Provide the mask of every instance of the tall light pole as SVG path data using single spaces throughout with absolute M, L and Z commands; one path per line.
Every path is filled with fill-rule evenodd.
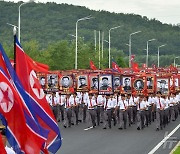
M 110 52 L 111 44 L 111 35 L 110 37 L 111 30 L 116 29 L 121 27 L 122 26 L 117 26 L 109 29 L 109 69 L 111 65 L 110 64 L 111 60 L 110 55 L 111 57 L 111 50 Z
M 27 2 L 25 2 L 19 5 L 19 12 L 18 25 L 18 39 L 20 43 L 20 26 L 21 22 L 20 18 L 21 12 L 20 13 L 21 6 L 22 6 L 29 3 L 34 2 L 34 0 L 30 0 Z
M 131 33 L 129 36 L 129 46 L 128 44 L 129 48 L 129 67 L 131 67 L 131 39 L 132 35 L 134 35 L 140 33 L 142 31 L 138 31 Z
M 166 44 L 162 44 L 164 45 L 158 46 L 158 68 L 159 66 L 159 61 L 160 63 L 159 58 L 159 49 L 162 47 L 166 46 Z
M 77 31 L 78 27 L 78 23 L 79 21 L 88 20 L 94 17 L 88 16 L 86 17 L 81 18 L 76 21 L 76 43 L 75 56 L 75 69 L 77 69 L 77 54 L 78 40 L 78 35 Z
M 153 38 L 153 39 L 148 40 L 147 43 L 147 47 L 146 51 L 147 51 L 146 61 L 146 65 L 148 68 L 148 43 L 156 40 L 156 39 Z
M 179 58 L 180 57 L 175 57 L 174 60 L 174 67 L 176 67 L 176 64 L 175 60 Z

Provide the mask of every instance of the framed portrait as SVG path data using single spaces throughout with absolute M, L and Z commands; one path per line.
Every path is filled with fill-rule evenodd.
M 88 91 L 88 86 L 89 88 L 88 84 L 89 86 L 88 81 L 88 75 L 86 74 L 82 74 L 84 75 L 77 75 L 77 79 L 76 77 L 77 81 L 77 91 Z
M 47 87 L 48 91 L 58 91 L 59 87 L 58 89 L 58 74 L 47 74 Z
M 174 84 L 175 90 L 179 90 L 180 83 L 179 85 L 180 80 L 177 76 L 175 79 L 174 77 Z
M 154 90 L 154 77 L 152 76 L 147 76 L 146 79 L 146 83 L 147 91 L 149 92 L 153 92 Z
M 142 91 L 144 88 L 145 87 L 144 82 L 142 78 L 137 78 L 139 79 L 135 79 L 133 83 L 133 86 L 136 91 Z
M 120 76 L 115 76 L 114 74 L 113 79 L 113 86 L 114 92 L 119 92 L 120 91 L 121 81 Z
M 170 94 L 169 93 L 169 86 L 170 82 L 169 84 L 169 78 L 157 78 L 157 91 L 159 91 L 164 95 Z
M 73 80 L 71 76 L 67 75 L 63 76 L 62 76 L 59 81 L 60 90 L 61 89 L 67 89 L 73 86 Z
M 44 89 L 45 91 L 46 87 L 46 74 L 42 73 L 37 73 L 37 77 L 39 80 L 39 82 L 43 90 Z
M 90 88 L 90 92 L 93 93 L 97 93 L 98 92 L 98 88 L 99 82 L 98 75 L 89 75 Z
M 112 77 L 112 75 L 99 75 L 99 94 L 112 94 L 113 92 Z
M 122 79 L 122 89 L 126 92 L 128 92 L 132 90 L 131 79 L 131 77 L 129 76 L 123 76 Z

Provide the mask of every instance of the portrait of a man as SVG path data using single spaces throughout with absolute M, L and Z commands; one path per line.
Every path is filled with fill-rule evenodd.
M 49 74 L 48 77 L 48 87 L 51 88 L 57 88 L 58 80 L 57 74 Z
M 87 86 L 87 76 L 79 76 L 78 81 L 78 88 L 86 88 Z
M 114 83 L 113 81 L 114 85 L 114 89 L 116 89 L 120 87 L 120 77 L 114 77 L 113 79 Z
M 105 91 L 111 91 L 112 89 L 112 83 L 111 79 L 112 81 L 112 76 L 101 76 L 100 79 L 100 90 Z
M 157 79 L 157 90 L 161 92 L 163 94 L 168 94 L 168 88 L 169 82 L 168 84 L 168 79 Z
M 131 77 L 123 77 L 123 87 L 125 91 L 131 90 Z
M 69 88 L 71 85 L 71 78 L 68 76 L 63 76 L 61 80 L 61 84 L 63 88 Z
M 179 82 L 178 78 L 175 78 L 174 81 L 175 88 L 178 88 L 179 86 Z
M 135 79 L 134 86 L 136 90 L 143 90 L 144 86 L 143 80 L 141 79 L 137 79 L 136 81 Z
M 153 79 L 152 81 L 153 77 L 147 77 L 147 89 L 153 89 Z
M 41 87 L 44 89 L 46 87 L 46 83 L 45 76 L 41 76 L 39 79 Z
M 91 80 L 91 90 L 98 90 L 98 78 L 97 77 L 93 77 Z

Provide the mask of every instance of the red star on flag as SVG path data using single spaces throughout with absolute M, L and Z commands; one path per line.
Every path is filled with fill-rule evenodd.
M 8 94 L 9 91 L 7 86 L 7 88 L 4 92 L 1 88 L 1 90 L 3 94 L 3 98 L 1 102 L 8 104 L 7 105 L 7 110 L 9 106 L 9 102 L 11 102 L 11 101 L 8 95 L 9 93 Z

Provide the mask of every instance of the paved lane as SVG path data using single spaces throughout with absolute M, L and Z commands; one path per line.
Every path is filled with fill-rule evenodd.
M 58 153 L 59 154 L 131 154 L 129 153 L 138 154 L 145 154 L 149 152 L 164 138 L 165 134 L 170 133 L 180 122 L 180 117 L 178 117 L 178 118 L 175 122 L 171 122 L 166 128 L 160 131 L 155 131 L 155 123 L 154 123 L 148 127 L 143 130 L 138 131 L 136 128 L 136 125 L 129 127 L 125 130 L 118 130 L 118 126 L 114 127 L 110 129 L 103 130 L 101 126 L 85 131 L 84 129 L 86 128 L 86 124 L 81 124 L 77 126 L 73 126 L 72 128 L 63 128 L 61 124 L 59 124 L 60 126 L 61 132 L 63 139 L 63 143 L 61 148 Z M 163 145 L 155 152 L 158 154 L 164 154 L 169 153 L 174 146 L 177 141 L 180 137 L 180 130 L 176 130 L 178 131 L 172 136 L 175 138 L 171 138 L 167 141 L 173 140 L 174 142 L 173 146 L 169 149 L 169 142 L 167 143 L 167 147 L 163 149 Z

